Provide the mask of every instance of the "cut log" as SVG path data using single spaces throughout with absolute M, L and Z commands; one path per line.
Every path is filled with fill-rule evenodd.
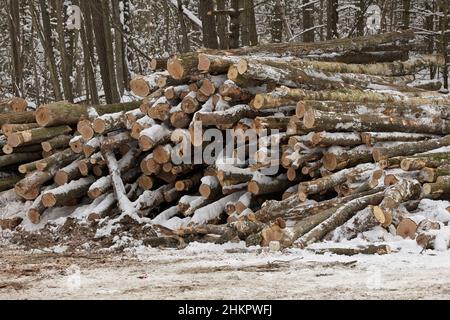
M 58 136 L 46 141 L 43 141 L 41 144 L 43 150 L 47 152 L 49 152 L 55 150 L 62 149 L 68 147 L 70 142 L 72 138 L 72 136 L 66 135 L 60 135 Z
M 36 123 L 35 112 L 28 112 L 8 113 L 0 114 L 0 126 L 2 126 L 6 124 L 23 124 Z
M 0 156 L 0 168 L 6 167 L 12 165 L 16 165 L 31 161 L 35 161 L 36 160 L 41 159 L 41 155 L 38 151 L 38 153 L 15 153 L 7 155 Z
M 99 116 L 106 114 L 114 113 L 124 111 L 130 111 L 140 107 L 141 101 L 134 101 L 132 102 L 115 104 L 95 106 L 74 105 L 67 102 L 58 102 L 41 106 L 36 110 L 35 121 L 29 121 L 32 122 L 37 122 L 42 127 L 49 127 L 61 125 L 68 125 L 77 124 L 79 120 L 90 118 L 89 113 L 94 113 Z
M 70 141 L 69 144 L 69 145 L 73 152 L 77 153 L 78 154 L 82 153 L 83 151 L 84 140 L 81 135 L 73 137 Z
M 130 83 L 130 88 L 131 90 L 136 96 L 141 97 L 146 97 L 151 94 L 150 93 L 158 88 L 157 81 L 158 77 L 165 73 L 153 73 L 153 74 L 147 77 L 143 76 L 138 76 L 131 80 Z
M 406 31 L 386 33 L 367 37 L 368 36 L 353 38 L 331 40 L 310 44 L 312 43 L 273 43 L 250 47 L 228 50 L 223 53 L 230 55 L 238 55 L 265 54 L 282 56 L 289 55 L 299 57 L 310 54 L 316 54 L 341 52 L 346 51 L 361 51 L 367 48 L 387 43 L 391 43 L 397 41 L 408 41 L 414 39 L 414 33 L 411 29 Z M 221 51 L 214 50 L 205 51 L 212 54 L 219 53 Z
M 419 182 L 415 180 L 410 180 L 404 179 L 396 184 L 390 187 L 385 191 L 385 195 L 383 200 L 379 206 L 373 206 L 373 213 L 376 219 L 382 224 L 386 227 L 390 225 L 392 221 L 393 214 L 393 210 L 399 207 L 403 203 L 408 201 L 417 199 L 420 195 L 421 191 L 421 186 Z
M 248 192 L 249 192 L 255 195 L 262 195 L 274 193 L 282 192 L 292 186 L 293 182 L 288 180 L 286 175 L 281 175 L 275 178 L 263 176 L 259 178 L 254 179 L 248 183 Z
M 40 161 L 36 164 L 36 168 L 40 171 L 43 171 L 60 163 L 66 163 L 72 161 L 78 157 L 77 153 L 76 155 L 70 148 L 63 151 L 59 152 L 56 153 L 51 156 Z
M 171 133 L 167 127 L 163 125 L 155 125 L 151 127 L 142 131 L 139 138 L 139 145 L 143 151 L 147 151 L 151 150 L 157 146 L 164 143 L 169 141 Z
M 72 132 L 72 129 L 68 126 L 61 126 L 59 127 L 44 128 L 40 128 L 32 129 L 27 131 L 19 132 L 11 134 L 8 138 L 8 144 L 15 148 L 20 146 L 33 144 L 40 143 L 47 140 L 57 136 L 66 134 Z
M 177 80 L 181 80 L 186 78 L 196 73 L 198 69 L 198 55 L 195 53 L 191 53 L 183 55 L 177 56 L 179 55 L 174 55 L 168 59 L 167 64 L 167 70 L 172 77 Z
M 424 134 L 411 133 L 393 132 L 377 132 L 379 133 L 371 132 L 361 132 L 361 138 L 364 144 L 369 145 L 367 146 L 372 146 L 377 143 L 384 142 L 416 142 L 429 139 L 437 138 L 438 136 L 434 135 Z
M 220 214 L 224 212 L 226 205 L 231 202 L 235 202 L 239 200 L 239 198 L 246 192 L 240 191 L 242 192 L 236 192 L 206 206 L 195 211 L 190 223 L 192 225 L 200 225 L 205 224 L 218 218 Z
M 59 170 L 58 171 L 55 175 L 54 179 L 55 183 L 59 186 L 66 184 L 71 181 L 74 180 L 80 179 L 82 175 L 79 169 L 79 166 L 82 160 L 80 159 L 73 162 L 67 166 Z
M 428 183 L 423 185 L 423 190 L 424 194 L 429 196 L 438 197 L 445 194 L 449 194 L 450 192 L 450 176 L 441 176 L 439 177 L 438 177 L 435 183 Z
M 363 143 L 360 135 L 356 133 L 337 133 L 321 132 L 317 132 L 312 135 L 310 140 L 310 144 L 315 147 L 323 147 L 344 146 L 348 146 L 348 147 L 361 145 Z
M 34 129 L 39 127 L 39 125 L 35 123 L 29 123 L 25 124 L 4 124 L 1 128 L 2 131 L 4 135 L 8 137 L 9 136 L 14 133 Z
M 358 212 L 370 205 L 376 205 L 380 203 L 383 199 L 384 194 L 381 192 L 359 198 L 358 198 L 349 202 L 340 208 L 327 219 L 314 228 L 299 239 L 296 243 L 300 248 L 304 248 L 311 244 L 321 240 L 330 232 L 342 225 Z
M 403 143 L 399 145 L 391 147 L 381 148 L 373 148 L 373 159 L 377 162 L 390 158 L 398 156 L 408 156 L 413 155 L 419 153 L 423 153 L 435 149 L 450 145 L 450 136 L 448 136 L 438 139 L 432 139 L 423 141 Z
M 233 57 L 229 56 L 218 55 L 198 54 L 198 65 L 197 67 L 199 71 L 211 74 L 222 74 L 227 73 L 229 67 L 238 62 L 238 58 Z
M 342 183 L 343 183 L 353 175 L 356 175 L 369 170 L 372 170 L 376 167 L 372 164 L 363 164 L 351 169 L 345 169 L 331 175 L 308 182 L 303 182 L 299 184 L 299 193 L 298 195 L 301 202 L 306 201 L 308 195 L 316 194 L 333 189 L 333 188 Z
M 99 117 L 93 121 L 92 127 L 95 133 L 99 134 L 103 134 L 123 128 L 124 128 L 125 125 L 124 120 L 125 113 L 126 112 L 122 111 L 121 112 L 106 114 L 104 115 Z
M 0 181 L 0 192 L 2 192 L 14 188 L 15 184 L 20 181 L 24 177 L 17 175 L 12 175 L 10 176 L 1 178 Z
M 92 176 L 74 181 L 62 186 L 49 191 L 47 191 L 43 194 L 42 201 L 45 207 L 49 208 L 57 206 L 61 206 L 69 199 L 77 199 L 83 197 L 86 193 L 89 187 L 95 180 Z
M 347 151 L 343 150 L 337 150 L 334 152 L 328 152 L 324 154 L 323 160 L 323 164 L 326 169 L 332 172 L 346 168 L 353 167 L 359 164 L 364 163 L 368 163 L 373 161 L 372 150 L 364 146 L 360 146 Z
M 289 105 L 295 105 L 300 101 L 310 100 L 323 101 L 346 102 L 371 103 L 390 103 L 398 101 L 399 98 L 391 94 L 369 91 L 364 91 L 355 89 L 327 90 L 314 91 L 301 89 L 292 89 L 285 87 L 280 87 L 276 92 L 261 94 L 257 94 L 251 105 L 254 109 L 269 109 Z
M 38 144 L 31 145 L 15 148 L 11 147 L 11 146 L 7 144 L 3 146 L 2 150 L 5 155 L 10 155 L 14 153 L 34 153 L 42 151 L 42 146 Z
M 439 134 L 446 134 L 450 133 L 450 124 L 447 120 L 426 118 L 419 119 L 415 120 L 411 119 L 393 118 L 385 116 L 366 114 L 358 115 L 360 116 L 329 113 L 328 114 L 318 111 L 310 110 L 305 113 L 303 121 L 304 126 L 308 129 L 313 129 L 316 131 L 330 131 L 337 130 L 345 132 L 364 132 L 369 131 L 392 132 L 397 131 L 401 132 L 414 133 Z
M 445 165 L 435 168 L 431 168 L 427 167 L 422 169 L 420 173 L 420 181 L 422 182 L 426 182 L 431 183 L 436 182 L 437 178 L 441 176 L 450 176 L 450 165 Z

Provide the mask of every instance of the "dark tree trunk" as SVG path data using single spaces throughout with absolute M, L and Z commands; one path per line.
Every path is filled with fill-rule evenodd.
M 330 40 L 334 38 L 338 38 L 339 37 L 337 29 L 338 22 L 338 18 L 339 18 L 337 9 L 338 7 L 338 0 L 327 0 L 327 40 Z
M 203 27 L 203 43 L 204 47 L 214 49 L 218 49 L 218 43 L 215 17 L 213 13 L 214 9 L 214 5 L 213 0 L 200 0 L 199 7 L 199 14 L 202 21 Z
M 314 30 L 312 29 L 314 25 L 314 19 L 313 14 L 314 8 L 314 4 L 312 4 L 310 0 L 303 0 L 303 5 L 306 5 L 306 6 L 303 7 L 303 31 L 304 29 L 303 40 L 305 42 L 314 42 Z
M 20 2 L 16 0 L 9 0 L 9 17 L 8 15 L 10 41 L 11 45 L 12 69 L 11 76 L 12 74 L 12 81 L 14 96 L 21 97 L 23 93 L 23 66 L 21 56 L 21 48 L 20 41 L 21 43 L 20 28 Z

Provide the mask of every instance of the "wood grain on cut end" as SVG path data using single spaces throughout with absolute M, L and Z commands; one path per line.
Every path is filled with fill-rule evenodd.
M 410 219 L 406 218 L 401 221 L 398 225 L 396 231 L 397 235 L 403 237 L 401 238 L 407 239 L 405 238 L 415 239 L 417 230 L 417 224 L 413 221 Z
M 145 97 L 149 95 L 150 93 L 150 88 L 146 80 L 142 77 L 138 77 L 130 81 L 130 88 L 132 92 L 136 95 L 140 97 Z

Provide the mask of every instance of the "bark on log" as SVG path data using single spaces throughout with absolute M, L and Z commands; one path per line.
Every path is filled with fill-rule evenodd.
M 316 131 L 335 131 L 337 130 L 345 132 L 364 132 L 369 131 L 392 132 L 397 131 L 401 132 L 412 133 L 441 134 L 446 134 L 450 133 L 450 121 L 434 118 L 424 118 L 415 120 L 411 119 L 393 118 L 385 116 L 366 114 L 357 116 L 340 114 L 326 113 L 311 110 L 306 112 L 303 122 L 304 126 L 308 129 L 313 129 Z
M 6 124 L 23 124 L 36 123 L 35 112 L 30 111 L 30 112 L 9 113 L 4 114 L 0 114 L 0 126 L 2 126 Z
M 72 129 L 68 126 L 61 126 L 59 127 L 44 128 L 40 128 L 32 129 L 27 131 L 19 132 L 11 134 L 8 138 L 8 144 L 15 148 L 20 146 L 33 144 L 40 143 L 49 139 L 72 132 Z
M 310 231 L 299 239 L 296 243 L 300 248 L 304 248 L 322 239 L 330 232 L 342 225 L 358 212 L 370 205 L 376 205 L 380 203 L 383 199 L 384 194 L 381 192 L 375 194 L 366 196 L 353 200 L 349 202 L 339 209 L 334 213 L 326 220 Z
M 429 196 L 438 197 L 445 194 L 449 194 L 450 192 L 450 176 L 441 176 L 439 177 L 438 177 L 435 183 L 428 183 L 423 185 L 423 190 L 424 194 Z
M 61 206 L 69 199 L 77 199 L 85 196 L 87 191 L 89 187 L 96 179 L 92 177 L 87 177 L 71 182 L 66 185 L 47 191 L 43 195 L 42 200 L 45 207 L 49 208 L 57 206 Z
M 450 135 L 442 138 L 436 139 L 432 139 L 423 141 L 402 143 L 402 144 L 396 146 L 383 148 L 384 147 L 377 147 L 373 149 L 373 157 L 374 161 L 379 162 L 379 161 L 398 156 L 408 156 L 413 155 L 418 153 L 422 153 L 439 148 L 450 145 Z
M 41 158 L 41 154 L 39 152 L 37 153 L 15 153 L 7 155 L 0 156 L 0 168 L 6 167 L 11 165 L 15 165 L 27 162 L 36 160 Z
M 134 101 L 132 102 L 115 104 L 94 106 L 75 105 L 67 102 L 58 102 L 41 106 L 37 109 L 34 122 L 36 122 L 42 127 L 48 127 L 62 125 L 70 125 L 77 124 L 79 120 L 90 118 L 89 114 L 94 112 L 97 116 L 124 111 L 130 111 L 137 108 L 141 105 L 141 101 Z
M 369 145 L 367 146 L 372 146 L 377 143 L 384 142 L 415 142 L 429 139 L 433 139 L 438 137 L 437 135 L 423 134 L 413 133 L 391 132 L 361 132 L 361 138 L 364 144 Z
M 426 182 L 431 183 L 436 182 L 437 178 L 441 176 L 449 176 L 450 174 L 450 165 L 444 165 L 436 168 L 431 168 L 427 167 L 422 169 L 420 173 L 420 181 L 422 182 Z
M 222 53 L 226 55 L 245 55 L 266 53 L 272 55 L 284 56 L 288 53 L 293 56 L 303 56 L 309 54 L 313 54 L 349 51 L 361 51 L 365 48 L 397 41 L 406 41 L 414 39 L 414 32 L 411 30 L 405 30 L 407 31 L 386 33 L 368 37 L 362 37 L 347 39 L 341 39 L 331 40 L 310 44 L 312 43 L 275 43 L 229 50 L 223 52 L 215 50 L 205 50 L 204 52 L 211 54 L 218 54 Z
M 335 152 L 328 152 L 324 154 L 323 160 L 323 164 L 326 169 L 332 172 L 346 168 L 353 167 L 359 164 L 373 162 L 372 150 L 364 146 L 360 146 L 347 151 L 343 150 L 338 150 Z
M 79 169 L 79 164 L 80 164 L 82 160 L 80 159 L 73 162 L 67 166 L 59 170 L 58 171 L 55 175 L 54 179 L 55 183 L 59 186 L 66 184 L 71 181 L 74 180 L 80 179 L 82 177 L 81 173 Z
M 333 174 L 308 182 L 303 182 L 299 184 L 299 192 L 298 196 L 301 202 L 305 202 L 309 194 L 310 195 L 315 194 L 330 190 L 340 184 L 345 182 L 350 177 L 354 175 L 360 174 L 362 172 L 366 172 L 369 170 L 374 170 L 375 166 L 372 164 L 363 164 L 351 169 L 345 169 Z
M 312 250 L 317 254 L 321 254 L 330 253 L 338 255 L 342 255 L 351 256 L 363 254 L 364 255 L 382 255 L 389 254 L 393 251 L 389 245 L 373 245 L 361 246 L 363 245 L 352 248 L 336 248 L 316 249 Z
M 40 171 L 43 171 L 60 163 L 67 163 L 67 162 L 72 160 L 78 158 L 78 156 L 79 155 L 75 154 L 70 148 L 63 151 L 56 153 L 49 157 L 45 159 L 41 160 L 36 164 L 36 168 Z
M 14 133 L 17 132 L 25 131 L 37 128 L 40 126 L 36 123 L 29 123 L 27 124 L 6 124 L 2 125 L 1 129 L 3 133 L 5 136 L 9 136 Z
M 56 150 L 68 147 L 70 142 L 72 138 L 72 136 L 66 135 L 61 135 L 48 140 L 41 143 L 42 149 L 47 152 L 49 152 L 53 150 Z
M 285 105 L 289 100 L 294 105 L 303 100 L 325 101 L 346 102 L 371 103 L 390 103 L 398 101 L 397 97 L 391 94 L 376 92 L 368 92 L 356 89 L 328 90 L 313 91 L 301 89 L 292 89 L 285 87 L 281 87 L 276 91 L 271 93 L 257 94 L 251 105 L 254 109 L 267 109 L 274 108 L 281 105 Z
M 10 176 L 1 178 L 0 181 L 0 192 L 2 192 L 14 188 L 15 184 L 20 181 L 24 177 L 17 175 L 12 175 Z

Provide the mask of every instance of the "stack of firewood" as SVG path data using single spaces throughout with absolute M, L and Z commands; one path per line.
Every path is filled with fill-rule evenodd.
M 433 90 L 441 89 L 437 81 L 415 81 L 414 75 L 423 68 L 443 65 L 442 56 L 417 56 L 409 58 L 409 42 L 415 37 L 411 31 L 362 38 L 337 40 L 313 44 L 274 44 L 228 51 L 202 51 L 151 61 L 154 74 L 135 78 L 130 84 L 133 93 L 144 101 L 98 106 L 84 106 L 61 102 L 40 106 L 35 113 L 0 114 L 3 136 L 0 140 L 5 155 L 0 156 L 0 165 L 6 173 L 16 169 L 26 176 L 12 175 L 11 181 L 0 183 L 1 191 L 12 187 L 21 198 L 33 202 L 26 216 L 34 223 L 39 223 L 50 208 L 92 203 L 85 215 L 87 221 L 118 221 L 126 215 L 142 222 L 148 218 L 159 227 L 159 237 L 148 242 L 155 245 L 191 241 L 213 241 L 219 243 L 241 239 L 252 245 L 288 247 L 295 245 L 302 247 L 324 239 L 337 240 L 350 239 L 379 225 L 398 236 L 414 238 L 424 247 L 431 248 L 444 223 L 413 214 L 422 198 L 440 199 L 450 193 L 450 144 L 449 99 Z M 216 163 L 180 164 L 173 159 L 186 151 L 186 140 L 193 154 L 207 150 L 211 146 L 195 134 L 199 129 L 217 128 L 223 133 L 230 129 L 245 142 L 225 156 L 225 144 L 215 153 Z M 269 133 L 255 145 L 245 137 L 250 130 Z M 238 162 L 232 156 L 244 151 L 245 157 Z M 280 166 L 275 173 L 265 174 L 265 169 Z M 379 253 L 387 248 L 364 249 Z M 274 148 L 279 149 L 280 155 L 274 159 Z

